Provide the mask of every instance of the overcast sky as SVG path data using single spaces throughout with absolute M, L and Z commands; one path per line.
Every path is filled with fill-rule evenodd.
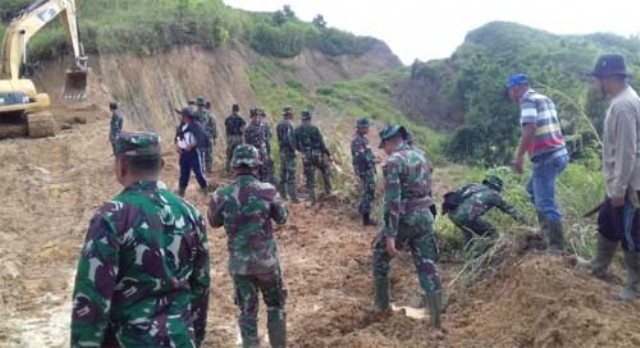
M 418 0 L 395 0 L 391 1 L 375 0 L 223 0 L 229 5 L 239 8 L 258 11 L 273 11 L 288 3 L 301 19 L 309 21 L 317 14 L 322 13 L 330 26 L 362 35 L 368 35 L 383 39 L 402 60 L 407 65 L 417 58 L 423 60 L 447 57 L 462 43 L 466 33 L 490 21 L 499 20 L 511 21 L 542 29 L 559 34 L 579 34 L 597 32 L 612 32 L 626 36 L 640 34 L 640 0 L 609 0 L 605 1 L 549 0 L 524 1 L 504 0 L 442 0 L 438 1 Z

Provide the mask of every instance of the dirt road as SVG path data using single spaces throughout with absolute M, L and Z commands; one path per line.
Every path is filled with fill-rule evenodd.
M 338 202 L 326 202 L 315 210 L 301 205 L 291 206 L 291 222 L 277 231 L 286 282 L 289 289 L 288 315 L 290 347 L 553 347 L 640 346 L 640 304 L 618 304 L 613 297 L 618 285 L 594 280 L 572 268 L 564 259 L 540 254 L 529 254 L 498 277 L 468 288 L 453 290 L 452 303 L 446 315 L 443 330 L 430 330 L 425 322 L 411 319 L 397 313 L 389 318 L 373 317 L 368 311 L 372 296 L 370 249 L 369 244 L 377 230 L 362 228 Z M 21 139 L 0 141 L 0 192 L 3 198 L 0 212 L 0 347 L 67 347 L 72 285 L 76 261 L 88 222 L 97 206 L 121 190 L 113 178 L 110 148 L 106 140 L 107 121 L 104 117 L 63 132 L 54 138 L 34 140 Z M 206 347 L 233 347 L 237 340 L 232 284 L 226 270 L 226 239 L 222 230 L 210 230 L 213 284 Z M 405 255 L 394 261 L 392 284 L 395 300 L 402 303 L 414 295 L 418 287 L 409 257 Z M 167 150 L 167 156 L 163 180 L 174 189 L 177 179 L 176 157 Z M 205 211 L 206 201 L 193 189 L 187 194 L 201 210 Z M 445 285 L 453 277 L 458 265 L 442 265 Z M 265 315 L 262 307 L 261 332 L 265 333 Z

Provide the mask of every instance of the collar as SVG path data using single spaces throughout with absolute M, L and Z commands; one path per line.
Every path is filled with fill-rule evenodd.
M 156 180 L 142 180 L 134 183 L 125 188 L 123 192 L 142 192 L 146 191 L 162 189 L 166 189 L 166 185 L 162 181 Z

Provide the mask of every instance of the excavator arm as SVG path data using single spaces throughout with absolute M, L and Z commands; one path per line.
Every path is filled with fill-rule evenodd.
M 6 30 L 1 59 L 3 68 L 0 72 L 0 79 L 19 80 L 20 65 L 26 61 L 26 48 L 29 41 L 39 30 L 59 16 L 61 17 L 67 42 L 73 51 L 74 63 L 68 71 L 64 94 L 65 98 L 84 99 L 87 79 L 87 60 L 83 53 L 79 37 L 75 0 L 37 0 L 15 17 Z

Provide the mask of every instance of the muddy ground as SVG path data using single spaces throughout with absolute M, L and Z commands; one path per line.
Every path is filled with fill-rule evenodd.
M 289 341 L 292 347 L 640 347 L 640 302 L 622 305 L 614 299 L 621 282 L 605 283 L 577 270 L 564 258 L 539 252 L 527 254 L 495 277 L 483 280 L 473 286 L 448 288 L 452 296 L 442 330 L 430 329 L 426 322 L 409 318 L 398 312 L 388 317 L 373 316 L 368 312 L 372 297 L 370 243 L 377 230 L 361 228 L 349 209 L 335 201 L 327 201 L 315 210 L 304 205 L 290 206 L 291 218 L 288 224 L 276 231 L 290 297 L 288 303 Z M 0 347 L 68 347 L 72 283 L 77 258 L 88 222 L 97 207 L 120 190 L 112 175 L 112 159 L 107 138 L 108 121 L 103 111 L 75 112 L 86 119 L 52 138 L 35 140 L 21 139 L 0 141 L 0 193 L 3 198 L 0 212 Z M 225 232 L 209 229 L 213 280 L 206 347 L 235 347 L 237 340 L 232 285 L 226 270 Z M 418 288 L 409 255 L 403 255 L 393 262 L 392 290 L 397 303 L 407 303 Z M 177 182 L 177 158 L 165 145 L 167 166 L 161 178 L 174 189 Z M 442 264 L 443 283 L 448 285 L 458 272 L 459 264 Z M 193 189 L 186 194 L 201 210 L 205 210 L 205 200 Z M 262 311 L 261 322 L 263 334 L 265 317 Z M 222 181 L 217 173 L 213 180 Z

